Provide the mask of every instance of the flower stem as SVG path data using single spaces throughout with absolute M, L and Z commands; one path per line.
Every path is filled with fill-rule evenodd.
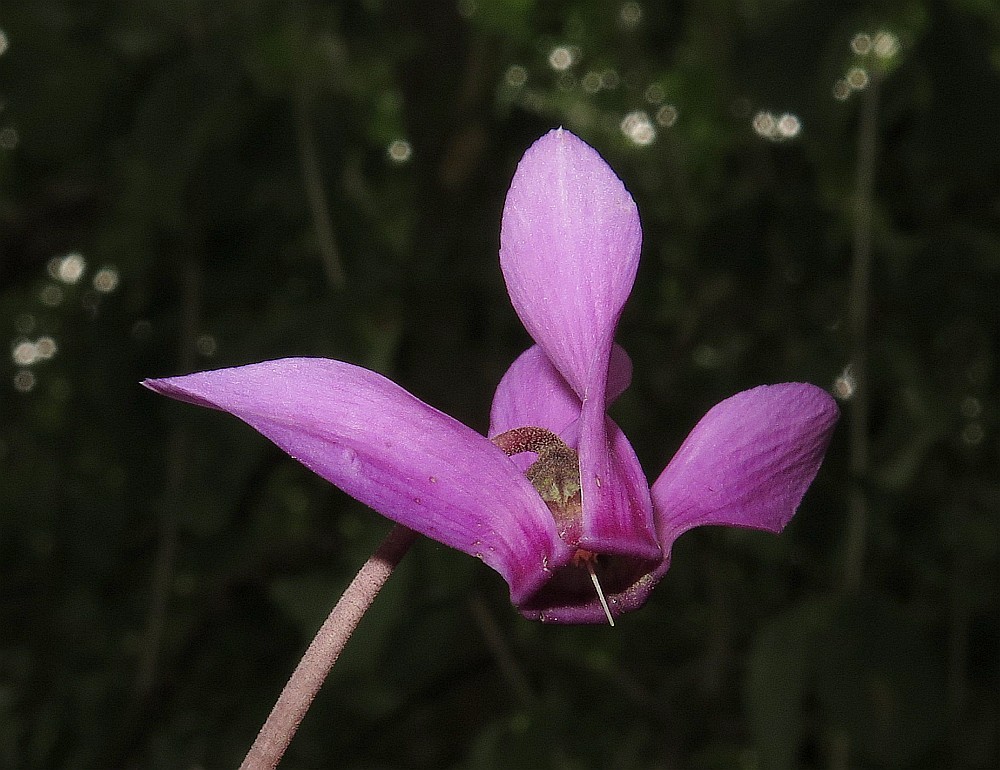
M 318 691 L 355 629 L 388 578 L 416 539 L 417 533 L 396 524 L 349 585 L 315 636 L 283 690 L 242 764 L 241 770 L 273 770 L 279 762 Z

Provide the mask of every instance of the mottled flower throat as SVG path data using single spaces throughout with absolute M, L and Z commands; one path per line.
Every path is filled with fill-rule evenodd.
M 495 436 L 491 441 L 509 456 L 527 452 L 537 453 L 537 460 L 525 471 L 525 475 L 544 501 L 555 519 L 561 538 L 570 529 L 579 524 L 582 517 L 582 491 L 578 454 L 553 432 L 543 428 L 529 426 L 510 430 Z M 597 554 L 583 549 L 577 549 L 572 558 L 573 566 L 586 567 L 594 586 L 599 600 L 610 625 L 614 627 L 614 620 L 595 570 Z

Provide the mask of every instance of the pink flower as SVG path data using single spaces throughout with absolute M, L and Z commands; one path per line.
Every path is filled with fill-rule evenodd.
M 233 413 L 324 478 L 388 518 L 482 560 L 508 581 L 512 601 L 527 618 L 566 623 L 601 622 L 641 606 L 669 566 L 671 545 L 685 531 L 699 525 L 730 525 L 779 532 L 790 520 L 819 467 L 839 413 L 833 398 L 814 385 L 794 383 L 758 387 L 727 398 L 705 414 L 651 488 L 626 437 L 605 411 L 630 382 L 631 362 L 612 337 L 634 280 L 642 241 L 637 207 L 619 179 L 595 151 L 572 134 L 559 128 L 542 137 L 524 154 L 513 179 L 503 213 L 500 260 L 513 306 L 536 344 L 522 354 L 503 377 L 494 396 L 489 439 L 427 405 L 381 375 L 344 362 L 310 358 L 286 359 L 144 382 L 164 395 Z

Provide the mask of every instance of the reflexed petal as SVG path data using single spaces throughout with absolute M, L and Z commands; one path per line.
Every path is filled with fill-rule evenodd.
M 572 446 L 577 444 L 565 435 L 567 428 L 578 420 L 580 409 L 580 400 L 553 366 L 541 348 L 535 344 L 521 354 L 512 364 L 502 378 L 496 390 L 491 409 L 489 435 L 491 437 L 515 428 L 532 426 L 545 428 L 560 436 Z
M 835 402 L 824 390 L 809 384 L 789 383 L 754 388 L 737 394 L 716 405 L 700 421 L 651 488 L 662 543 L 665 549 L 684 531 L 699 525 L 732 525 L 778 532 L 788 523 L 817 472 L 840 412 Z
M 557 434 L 572 447 L 576 447 L 579 433 L 575 424 L 580 414 L 581 402 L 538 345 L 534 345 L 519 356 L 504 375 L 495 393 L 491 411 L 490 438 L 511 429 L 529 426 L 543 427 Z M 612 349 L 607 397 L 608 406 L 627 388 L 631 380 L 632 364 L 626 352 L 616 344 Z
M 605 409 L 609 408 L 630 385 L 633 371 L 631 359 L 625 350 L 618 344 L 613 344 L 611 353 L 606 390 L 606 405 Z
M 529 482 L 501 450 L 466 426 L 427 405 L 382 376 L 356 366 L 332 360 L 301 358 L 275 361 L 145 382 L 147 387 L 174 398 L 227 411 L 242 419 L 312 470 L 383 515 L 454 548 L 481 558 L 508 580 L 515 605 L 548 580 L 547 566 L 565 563 L 572 553 L 557 536 L 552 516 Z
M 545 135 L 529 148 L 519 164 L 506 199 L 501 232 L 500 262 L 512 302 L 527 330 L 580 397 L 604 398 L 593 389 L 603 384 L 615 328 L 634 281 L 641 243 L 641 231 L 636 206 L 622 183 L 597 152 L 568 131 L 557 129 Z

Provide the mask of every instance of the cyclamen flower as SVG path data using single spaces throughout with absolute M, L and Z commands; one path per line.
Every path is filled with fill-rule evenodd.
M 500 262 L 513 306 L 536 344 L 517 358 L 500 382 L 493 400 L 488 438 L 431 407 L 379 374 L 344 362 L 314 358 L 292 358 L 144 382 L 164 395 L 232 413 L 324 478 L 383 515 L 440 542 L 483 560 L 508 582 L 512 602 L 527 618 L 564 623 L 604 622 L 641 606 L 669 567 L 671 546 L 684 531 L 700 525 L 726 525 L 780 532 L 789 521 L 818 470 L 839 412 L 833 398 L 814 385 L 793 383 L 757 387 L 724 400 L 706 413 L 650 488 L 628 439 L 605 412 L 630 383 L 632 363 L 612 337 L 637 271 L 642 233 L 635 204 L 619 179 L 595 151 L 569 132 L 558 128 L 535 142 L 519 163 L 506 200 L 501 231 Z

